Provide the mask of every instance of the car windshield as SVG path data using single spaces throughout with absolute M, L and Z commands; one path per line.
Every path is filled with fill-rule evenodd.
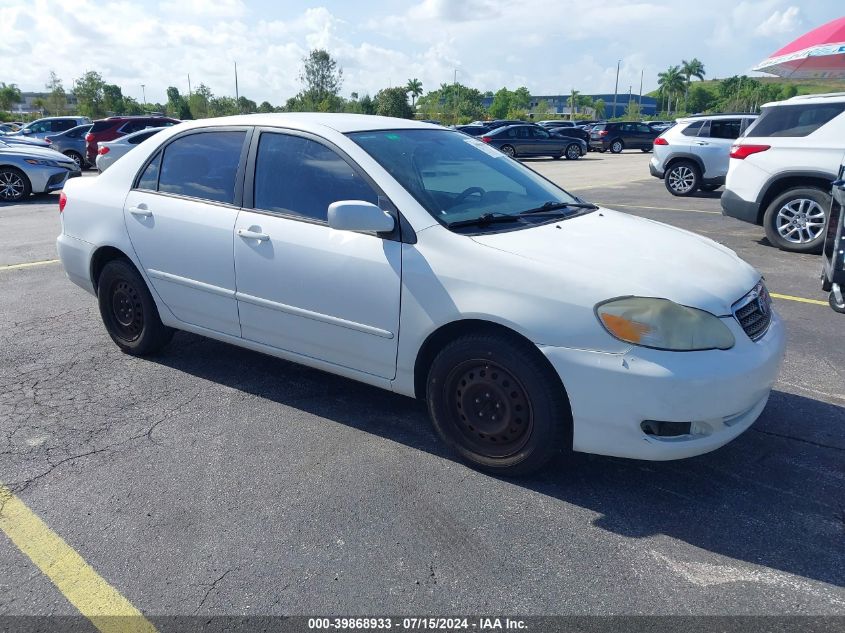
M 347 135 L 366 151 L 383 167 L 437 220 L 447 225 L 493 215 L 515 216 L 524 211 L 554 205 L 578 204 L 575 198 L 493 147 L 466 135 L 447 130 L 412 129 L 408 130 L 385 130 L 351 133 Z

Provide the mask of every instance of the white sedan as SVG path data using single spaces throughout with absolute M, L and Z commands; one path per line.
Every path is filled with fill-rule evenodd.
M 191 122 L 163 131 L 140 145 L 96 179 L 70 180 L 60 200 L 62 227 L 57 249 L 70 280 L 97 296 L 105 328 L 121 350 L 138 356 L 159 352 L 178 328 L 426 400 L 437 433 L 467 462 L 488 471 L 515 474 L 533 471 L 567 450 L 654 460 L 682 458 L 713 450 L 743 433 L 763 411 L 783 358 L 786 336 L 759 273 L 723 246 L 695 234 L 586 203 L 484 143 L 452 130 L 419 122 L 360 115 L 303 113 L 240 116 Z
M 134 132 L 118 138 L 112 141 L 103 142 L 99 142 L 95 163 L 97 170 L 101 173 L 107 169 L 117 160 L 141 143 L 160 131 L 165 128 L 157 127 L 151 127 Z

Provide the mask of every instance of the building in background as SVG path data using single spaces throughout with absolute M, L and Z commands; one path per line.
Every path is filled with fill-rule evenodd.
M 602 94 L 580 95 L 591 99 L 595 102 L 601 99 L 604 103 L 604 118 L 612 118 L 623 116 L 628 108 L 629 96 L 627 92 L 620 93 L 616 97 L 616 107 L 614 111 L 614 94 Z M 537 117 L 545 114 L 570 115 L 569 94 L 560 95 L 532 95 L 529 105 L 529 109 L 535 109 L 540 102 L 545 101 L 549 106 L 549 111 L 544 113 L 536 113 Z M 630 99 L 639 104 L 641 100 L 640 116 L 653 116 L 657 114 L 659 106 L 655 98 L 647 96 L 631 95 Z M 579 106 L 577 110 L 578 114 L 586 114 L 590 116 L 594 114 L 591 108 Z M 483 98 L 482 105 L 489 110 L 494 97 L 487 96 Z
M 21 92 L 21 101 L 13 105 L 12 113 L 24 115 L 29 114 L 43 114 L 46 106 L 39 105 L 39 100 L 43 101 L 46 105 L 50 93 L 44 92 Z M 76 113 L 78 104 L 77 98 L 72 92 L 66 93 L 66 103 L 63 114 L 68 115 L 72 115 Z M 49 114 L 55 115 L 53 112 Z

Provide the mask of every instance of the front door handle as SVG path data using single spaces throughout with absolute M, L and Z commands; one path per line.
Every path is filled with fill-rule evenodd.
M 694 144 L 701 146 L 706 146 L 711 144 L 707 142 L 706 142 L 698 141 Z
M 237 229 L 237 235 L 244 239 L 254 239 L 260 241 L 270 240 L 270 236 L 267 234 L 246 229 Z
M 133 206 L 129 208 L 129 212 L 134 215 L 138 217 L 152 217 L 153 213 L 145 207 L 137 206 Z

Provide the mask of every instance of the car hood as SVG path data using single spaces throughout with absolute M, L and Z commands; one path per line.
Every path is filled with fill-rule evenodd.
M 69 161 L 68 157 L 61 153 L 46 147 L 28 146 L 14 144 L 7 147 L 0 147 L 0 154 L 19 156 L 24 158 L 28 157 L 53 160 L 59 161 L 65 163 Z
M 602 208 L 579 217 L 522 230 L 473 236 L 477 243 L 522 257 L 557 270 L 565 284 L 597 302 L 616 297 L 632 295 L 665 298 L 687 306 L 699 308 L 720 316 L 731 314 L 732 305 L 754 287 L 761 275 L 731 250 L 707 238 L 657 222 Z

